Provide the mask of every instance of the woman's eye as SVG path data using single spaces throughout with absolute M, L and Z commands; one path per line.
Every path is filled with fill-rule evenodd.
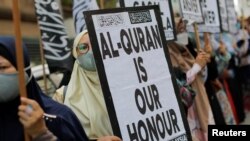
M 0 71 L 2 72 L 8 68 L 8 66 L 0 66 Z
M 0 66 L 0 69 L 4 69 L 8 67 L 6 66 Z
M 88 44 L 82 43 L 78 45 L 78 49 L 80 54 L 82 54 L 86 53 L 89 49 L 89 48 Z

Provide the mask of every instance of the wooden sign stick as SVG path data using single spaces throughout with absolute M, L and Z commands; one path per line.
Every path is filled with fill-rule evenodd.
M 197 24 L 195 21 L 193 24 L 195 35 L 196 44 L 197 48 L 197 52 L 199 52 L 201 49 L 200 45 L 200 41 L 198 29 Z
M 17 67 L 19 74 L 18 72 L 19 84 L 19 88 L 20 96 L 23 97 L 27 97 L 27 95 L 25 79 L 24 72 L 25 74 L 24 67 L 24 61 L 23 56 L 22 41 L 21 37 L 20 20 L 19 1 L 19 0 L 14 0 L 12 1 L 13 7 L 13 18 L 14 22 L 15 38 L 16 51 Z M 27 134 L 25 133 L 24 132 L 25 140 L 26 141 L 30 141 L 30 140 Z

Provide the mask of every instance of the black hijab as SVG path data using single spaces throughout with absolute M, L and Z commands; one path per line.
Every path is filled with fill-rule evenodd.
M 19 118 L 17 114 L 18 112 L 18 107 L 20 104 L 20 97 L 18 97 L 13 100 L 6 103 L 0 103 L 0 123 L 1 127 L 0 136 L 0 140 L 7 140 L 5 139 L 12 140 L 18 140 L 23 137 L 23 129 L 18 119 Z M 15 46 L 15 42 L 14 38 L 10 37 L 0 37 L 0 55 L 7 59 L 17 70 L 17 65 L 15 51 L 16 53 Z M 41 94 L 42 92 L 37 84 L 33 76 L 26 88 L 27 90 L 27 97 L 36 100 L 42 108 L 44 108 L 44 104 L 42 101 Z M 23 43 L 24 63 L 25 68 L 29 67 L 30 65 L 29 61 L 30 62 L 27 50 L 24 44 Z M 25 72 L 30 76 L 32 76 L 31 71 L 30 69 Z M 14 135 L 10 135 L 14 133 L 16 134 Z M 15 131 L 19 131 L 20 132 L 15 132 Z
M 17 68 L 16 56 L 15 39 L 11 37 L 0 37 L 0 44 L 1 48 L 4 48 L 7 52 L 8 50 L 7 54 L 6 51 L 3 56 L 8 60 L 9 60 L 11 64 L 15 66 L 16 70 Z M 27 97 L 35 100 L 39 103 L 42 108 L 44 108 L 44 105 L 41 99 L 40 93 L 41 95 L 42 93 L 42 92 L 36 81 L 34 77 L 32 75 L 32 77 L 28 84 L 27 85 L 26 90 L 27 88 Z M 30 61 L 27 49 L 24 43 L 22 46 L 23 50 L 24 62 L 24 66 L 25 68 L 29 68 L 30 66 Z M 27 69 L 26 72 L 30 78 L 31 74 L 31 69 Z M 0 50 L 1 52 L 3 49 L 2 50 Z M 6 56 L 7 55 L 9 56 Z

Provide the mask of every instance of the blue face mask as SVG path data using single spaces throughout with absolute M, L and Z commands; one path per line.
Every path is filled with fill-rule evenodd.
M 77 58 L 79 65 L 84 69 L 88 71 L 96 71 L 96 67 L 94 58 L 92 50 L 89 50 L 87 53 L 82 55 Z
M 12 100 L 13 100 L 18 97 L 19 93 L 19 88 L 18 77 L 18 73 L 5 74 L 1 73 L 0 74 L 0 103 L 8 102 Z M 27 73 L 25 73 L 25 80 L 27 85 L 28 83 L 32 77 L 30 75 L 30 78 L 29 78 Z

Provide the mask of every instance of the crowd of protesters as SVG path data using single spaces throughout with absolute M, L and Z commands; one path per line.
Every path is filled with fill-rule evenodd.
M 245 112 L 246 108 L 244 105 L 244 97 L 249 94 L 250 75 L 249 74 L 250 70 L 249 66 L 250 62 L 249 46 L 250 22 L 250 18 L 240 22 L 240 19 L 236 25 L 237 29 L 237 33 L 233 34 L 224 32 L 216 34 L 204 33 L 199 34 L 201 49 L 198 49 L 194 33 L 188 33 L 186 29 L 187 22 L 181 18 L 175 17 L 175 21 L 177 34 L 177 41 L 168 44 L 169 53 L 178 82 L 180 89 L 186 88 L 184 92 L 180 90 L 184 107 L 186 108 L 188 122 L 191 130 L 193 140 L 201 140 L 199 141 L 207 140 L 208 126 L 212 124 L 221 125 L 237 125 L 241 123 L 245 120 Z
M 26 48 L 24 45 L 26 86 L 28 91 L 28 98 L 20 98 L 18 94 L 17 73 L 17 64 L 15 54 L 14 56 L 15 47 L 13 38 L 0 38 L 0 130 L 0 140 L 13 140 L 23 141 L 26 132 L 33 140 L 63 140 L 67 141 L 72 140 L 79 140 L 120 141 L 121 139 L 113 135 L 112 129 L 96 69 L 92 49 L 87 31 L 85 30 L 76 36 L 72 50 L 75 62 L 69 83 L 58 90 L 52 99 L 43 93 L 33 77 L 29 67 L 30 66 Z M 215 34 L 205 33 L 200 33 L 200 45 L 198 45 L 194 33 L 187 32 L 186 27 L 188 23 L 181 17 L 175 16 L 175 20 L 177 40 L 167 43 L 166 47 L 168 51 L 179 88 L 182 104 L 185 110 L 193 141 L 207 141 L 208 125 L 237 125 L 241 123 L 245 120 L 245 96 L 249 95 L 250 85 L 250 17 L 242 20 L 238 20 L 237 26 L 237 33 L 232 33 L 224 32 Z M 15 136 L 10 135 L 15 132 Z

